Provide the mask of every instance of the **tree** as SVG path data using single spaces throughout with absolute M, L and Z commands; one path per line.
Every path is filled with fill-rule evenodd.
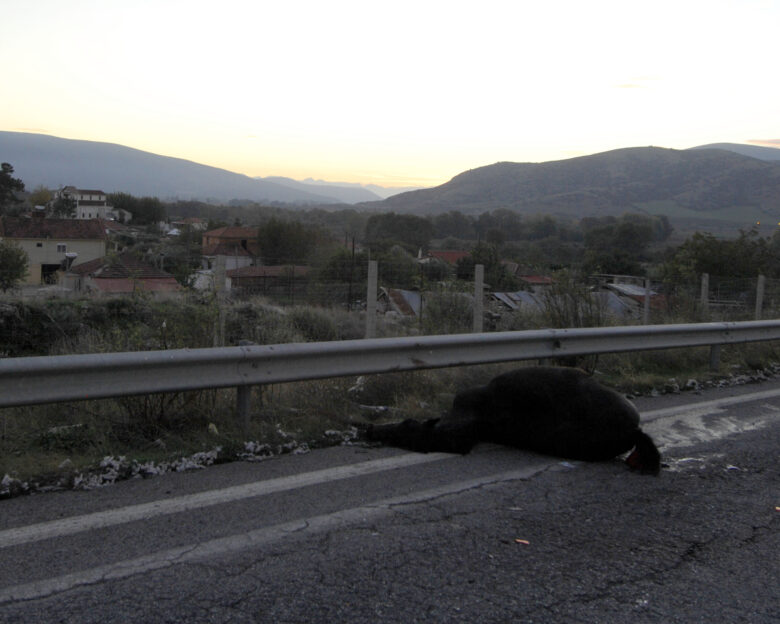
M 52 198 L 52 192 L 43 185 L 38 185 L 28 197 L 28 202 L 31 207 L 48 205 Z
M 132 223 L 142 225 L 156 224 L 165 220 L 166 216 L 165 208 L 158 198 L 149 196 L 138 198 L 126 193 L 121 192 L 119 193 L 113 193 L 108 195 L 108 203 L 117 209 L 126 210 L 132 214 Z
M 475 239 L 474 219 L 463 214 L 459 211 L 449 211 L 438 215 L 433 218 L 433 222 L 435 230 L 435 236 L 438 238 L 450 237 L 464 239 Z
M 582 225 L 586 230 L 584 239 L 585 247 L 584 269 L 588 272 L 618 274 L 643 275 L 644 270 L 640 262 L 647 247 L 654 240 L 654 231 L 651 219 L 638 215 L 625 215 L 619 219 L 611 219 L 601 226 L 594 222 Z
M 500 260 L 498 249 L 496 245 L 480 242 L 472 250 L 470 256 L 459 259 L 456 265 L 456 275 L 458 279 L 467 280 L 473 280 L 475 265 L 480 264 L 484 266 L 484 280 L 493 290 L 512 290 L 518 288 L 517 280 L 507 272 Z
M 723 240 L 715 238 L 712 234 L 697 232 L 683 243 L 666 262 L 661 270 L 666 280 L 673 281 L 697 279 L 703 272 L 715 276 L 740 278 L 753 277 L 760 272 L 770 277 L 780 274 L 780 258 L 776 241 L 768 241 L 760 236 L 755 228 L 749 231 L 741 231 L 739 236 L 732 240 Z
M 307 262 L 314 249 L 318 237 L 316 229 L 310 228 L 297 221 L 284 221 L 272 217 L 268 222 L 261 226 L 258 233 L 258 240 L 261 255 L 265 264 L 274 265 L 301 262 Z
M 50 209 L 52 216 L 62 218 L 73 218 L 76 214 L 77 203 L 74 198 L 61 194 L 51 205 Z
M 416 254 L 420 248 L 426 251 L 434 232 L 434 225 L 427 219 L 412 215 L 402 215 L 392 212 L 383 214 L 372 215 L 367 221 L 365 234 L 366 242 L 376 248 L 377 244 L 384 249 L 389 249 L 395 244 L 399 244 L 412 254 Z
M 2 240 L 0 243 L 0 290 L 4 292 L 17 286 L 27 273 L 28 257 L 24 250 L 12 241 Z
M 16 204 L 20 203 L 20 200 L 16 197 L 15 193 L 24 191 L 24 184 L 22 180 L 17 178 L 12 177 L 14 170 L 12 166 L 8 163 L 2 163 L 0 166 L 0 214 L 3 214 Z

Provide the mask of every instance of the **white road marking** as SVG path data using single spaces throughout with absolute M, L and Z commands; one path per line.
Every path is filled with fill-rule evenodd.
M 641 417 L 642 423 L 649 422 L 656 419 L 694 410 L 704 413 L 713 413 L 705 410 L 713 410 L 713 412 L 722 411 L 721 408 L 748 402 L 753 402 L 773 398 L 780 397 L 780 389 L 759 392 L 713 400 L 661 409 L 641 412 Z
M 77 516 L 0 531 L 0 548 L 18 545 L 139 520 L 196 509 L 278 492 L 400 468 L 452 458 L 452 454 L 440 453 L 421 454 L 407 453 L 386 458 L 341 466 L 203 492 Z
M 180 547 L 140 557 L 65 575 L 0 589 L 0 604 L 15 601 L 38 599 L 78 587 L 104 581 L 124 578 L 176 565 L 190 563 L 250 549 L 278 541 L 294 534 L 310 534 L 355 523 L 366 522 L 391 513 L 395 507 L 418 503 L 484 486 L 507 481 L 526 479 L 556 464 L 558 460 L 535 460 L 532 465 L 516 470 L 451 484 L 384 500 L 363 506 L 261 528 L 245 533 Z
M 777 418 L 780 408 L 765 403 L 761 405 L 763 412 L 750 418 L 729 414 L 726 407 L 780 397 L 780 389 L 755 393 L 643 412 L 641 414 L 642 427 L 653 439 L 662 452 L 675 448 L 683 447 L 765 427 Z M 705 421 L 706 416 L 712 417 Z
M 121 578 L 181 563 L 185 563 L 268 543 L 282 538 L 294 532 L 319 530 L 391 512 L 393 506 L 425 501 L 437 496 L 457 493 L 491 483 L 527 478 L 559 462 L 533 459 L 533 464 L 519 470 L 448 485 L 352 509 L 262 528 L 247 533 L 191 545 L 54 578 L 41 580 L 0 590 L 0 602 L 38 598 L 82 585 L 103 580 Z M 451 458 L 451 454 L 437 453 L 428 454 L 406 453 L 401 455 L 204 492 L 0 531 L 0 548 L 33 542 L 160 516 L 303 487 Z M 718 425 L 705 427 L 703 416 L 722 414 L 726 406 L 780 397 L 780 389 L 644 412 L 642 416 L 643 425 L 666 448 L 686 445 L 764 426 L 777 415 L 779 409 L 769 405 L 763 415 L 748 420 L 727 416 L 717 419 Z

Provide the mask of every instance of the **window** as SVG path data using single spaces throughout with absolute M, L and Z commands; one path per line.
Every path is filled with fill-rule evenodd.
M 57 243 L 57 253 L 65 253 L 66 251 L 66 244 L 64 243 Z

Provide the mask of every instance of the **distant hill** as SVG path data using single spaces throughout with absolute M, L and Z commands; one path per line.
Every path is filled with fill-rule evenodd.
M 760 160 L 721 149 L 676 150 L 653 147 L 620 149 L 583 157 L 540 163 L 518 163 L 502 162 L 461 173 L 441 186 L 398 195 L 385 200 L 378 206 L 384 210 L 428 215 L 453 210 L 471 214 L 504 207 L 525 214 L 541 213 L 570 217 L 617 215 L 629 210 L 657 214 L 666 214 L 671 218 L 743 223 L 768 217 L 777 221 L 780 216 L 780 162 Z
M 280 177 L 270 176 L 262 178 L 256 178 L 285 186 L 289 188 L 297 190 L 304 193 L 314 193 L 321 196 L 328 196 L 333 198 L 342 203 L 353 204 L 362 202 L 379 201 L 384 198 L 360 185 L 342 185 L 323 183 L 319 184 L 306 182 L 301 182 L 285 177 Z
M 300 182 L 308 185 L 317 185 L 332 186 L 352 188 L 363 188 L 377 195 L 381 200 L 397 194 L 420 189 L 425 187 L 413 186 L 415 187 L 386 187 L 373 184 L 365 184 L 338 182 L 319 180 L 315 180 L 311 178 L 306 178 Z
M 0 161 L 11 163 L 15 171 L 14 176 L 21 178 L 29 191 L 40 184 L 52 189 L 70 184 L 82 188 L 96 188 L 108 192 L 125 192 L 138 196 L 156 196 L 163 200 L 182 199 L 197 199 L 203 201 L 225 202 L 234 199 L 250 200 L 259 202 L 313 205 L 342 203 L 346 201 L 337 192 L 319 193 L 325 189 L 318 187 L 310 189 L 247 176 L 181 159 L 163 156 L 115 144 L 67 139 L 38 134 L 0 131 Z M 380 198 L 366 191 L 356 202 Z
M 728 143 L 714 143 L 695 147 L 689 149 L 720 149 L 734 152 L 746 156 L 762 160 L 775 161 L 780 161 L 780 148 L 744 144 Z

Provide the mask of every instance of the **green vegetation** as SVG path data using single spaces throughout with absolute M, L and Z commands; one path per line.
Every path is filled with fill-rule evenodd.
M 51 203 L 50 212 L 51 216 L 55 218 L 72 218 L 76 216 L 77 203 L 74 198 L 61 195 Z
M 19 285 L 19 284 L 26 274 L 28 266 L 28 258 L 26 252 L 14 242 L 6 240 L 0 240 L 0 291 L 5 292 Z
M 422 292 L 422 314 L 417 318 L 379 320 L 378 336 L 467 332 L 471 330 L 474 264 L 483 264 L 490 289 L 512 291 L 523 286 L 508 266 L 556 278 L 541 296 L 542 310 L 495 313 L 490 318 L 490 330 L 593 326 L 619 322 L 592 295 L 587 276 L 593 273 L 648 275 L 667 298 L 651 311 L 651 322 L 685 322 L 723 318 L 744 318 L 750 311 L 757 274 L 780 279 L 780 234 L 763 238 L 757 230 L 742 231 L 732 240 L 697 232 L 676 247 L 669 246 L 673 229 L 665 215 L 630 214 L 576 220 L 544 215 L 528 217 L 502 207 L 471 216 L 454 210 L 429 218 L 391 213 L 380 215 L 350 209 L 294 211 L 248 203 L 213 206 L 196 202 L 166 203 L 117 193 L 109 201 L 133 213 L 133 222 L 148 226 L 118 239 L 118 243 L 171 272 L 183 286 L 201 262 L 201 233 L 187 229 L 178 237 L 160 237 L 155 225 L 167 216 L 208 218 L 210 229 L 245 222 L 255 229 L 264 264 L 304 264 L 311 267 L 306 277 L 283 274 L 263 299 L 245 291 L 229 301 L 191 291 L 173 303 L 146 298 L 17 300 L 5 296 L 0 303 L 0 333 L 3 357 L 205 347 L 249 341 L 259 344 L 355 339 L 364 336 L 365 314 L 362 310 L 369 259 L 379 262 L 379 285 Z M 219 461 L 234 459 L 247 452 L 246 443 L 268 455 L 337 442 L 354 434 L 352 426 L 372 413 L 370 406 L 386 406 L 389 416 L 429 417 L 447 409 L 456 390 L 481 383 L 512 364 L 272 385 L 254 390 L 249 432 L 236 423 L 234 390 L 214 390 L 3 410 L 0 414 L 0 472 L 24 478 L 49 473 L 55 479 L 96 464 L 107 455 L 125 455 L 138 462 L 160 461 L 220 447 Z M 586 367 L 604 381 L 627 392 L 643 392 L 710 378 L 707 348 L 577 358 L 563 363 Z M 722 370 L 750 371 L 771 366 L 779 360 L 771 343 L 723 348 Z M 699 303 L 700 274 L 707 271 L 720 289 L 733 279 L 732 291 L 718 297 L 740 306 L 706 312 Z M 19 279 L 20 250 L 0 241 L 0 267 L 17 281 L 0 282 L 0 290 L 10 289 Z M 417 262 L 417 253 L 438 249 L 461 249 L 469 253 L 454 266 L 441 261 Z M 769 285 L 766 306 L 780 306 L 780 287 Z
M 286 221 L 273 217 L 259 227 L 258 240 L 264 263 L 269 265 L 292 264 L 306 264 L 313 253 L 319 236 L 317 229 L 303 224 L 298 221 Z
M 11 164 L 4 162 L 0 164 L 0 216 L 4 214 L 8 214 L 14 211 L 17 206 L 21 203 L 15 194 L 24 191 L 24 184 L 22 180 L 18 178 L 13 178 L 14 169 Z
M 165 220 L 166 214 L 166 209 L 164 204 L 156 197 L 135 197 L 127 193 L 112 193 L 107 196 L 108 203 L 118 209 L 125 210 L 132 213 L 132 222 L 139 225 L 154 224 Z
M 760 273 L 768 277 L 780 277 L 780 230 L 770 238 L 762 238 L 754 228 L 748 231 L 741 231 L 737 238 L 730 240 L 717 239 L 711 234 L 698 232 L 684 242 L 681 246 L 671 251 L 669 260 L 662 265 L 662 275 L 668 281 L 678 281 L 695 278 L 703 273 L 724 277 L 753 277 Z
M 401 215 L 392 212 L 372 215 L 368 220 L 365 226 L 365 240 L 367 245 L 383 250 L 399 245 L 411 253 L 416 255 L 419 249 L 426 250 L 435 230 L 432 223 L 426 219 L 411 215 Z

